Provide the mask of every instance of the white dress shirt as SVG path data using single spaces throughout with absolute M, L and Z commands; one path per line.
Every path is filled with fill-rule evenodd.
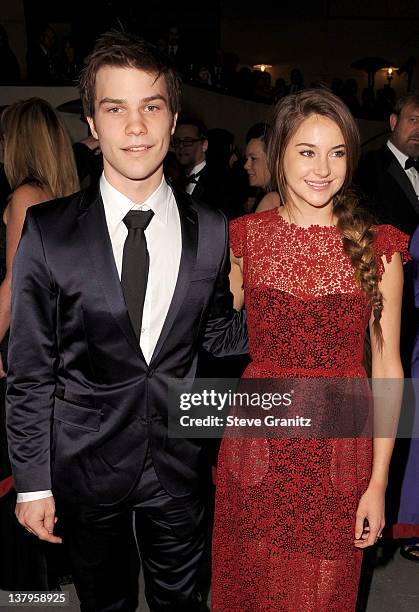
M 205 160 L 194 166 L 194 168 L 187 175 L 188 178 L 191 174 L 196 174 L 202 170 L 206 166 L 206 162 Z M 187 183 L 186 188 L 187 189 L 185 189 L 188 194 L 192 194 L 194 190 L 197 183 L 193 182 L 189 183 Z M 199 181 L 199 177 L 198 176 L 197 181 Z
M 102 174 L 100 181 L 100 190 L 104 206 L 105 216 L 119 278 L 121 277 L 123 250 L 128 231 L 122 219 L 131 210 L 152 210 L 154 215 L 144 233 L 146 238 L 150 261 L 150 265 L 143 312 L 140 344 L 146 363 L 150 362 L 172 300 L 178 275 L 181 255 L 181 231 L 179 213 L 173 192 L 163 177 L 159 186 L 142 204 L 136 204 L 113 187 Z M 50 490 L 18 493 L 16 502 L 32 501 L 42 499 L 53 495 Z
M 387 146 L 395 156 L 398 161 L 409 179 L 413 187 L 418 198 L 419 198 L 419 173 L 416 169 L 412 167 L 406 170 L 405 168 L 405 164 L 408 158 L 408 156 L 403 153 L 389 140 L 387 142 Z

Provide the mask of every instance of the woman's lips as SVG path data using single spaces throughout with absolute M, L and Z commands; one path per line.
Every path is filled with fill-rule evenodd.
M 305 183 L 312 189 L 316 191 L 322 191 L 328 189 L 332 181 L 313 181 L 305 180 Z

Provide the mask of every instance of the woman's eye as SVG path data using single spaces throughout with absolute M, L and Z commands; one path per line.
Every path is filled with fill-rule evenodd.
M 303 150 L 305 151 L 301 151 L 300 154 L 306 157 L 313 157 L 314 155 L 314 151 L 310 150 Z
M 343 150 L 337 150 L 339 151 L 335 151 L 332 155 L 335 157 L 341 158 L 345 156 L 345 151 Z

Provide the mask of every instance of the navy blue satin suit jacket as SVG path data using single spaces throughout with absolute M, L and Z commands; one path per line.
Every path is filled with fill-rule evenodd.
M 194 377 L 197 351 L 200 344 L 220 355 L 244 353 L 248 349 L 242 314 L 233 310 L 228 282 L 229 258 L 227 221 L 217 210 L 195 205 L 188 195 L 176 195 L 181 224 L 182 250 L 178 279 L 167 317 L 150 363 L 146 363 L 130 323 L 113 255 L 100 193 L 97 188 L 29 208 L 13 270 L 13 290 L 7 401 L 9 449 L 17 491 L 31 491 L 51 489 L 62 498 L 86 504 L 114 504 L 126 497 L 140 476 L 149 443 L 156 472 L 164 488 L 174 497 L 189 495 L 199 483 L 202 443 L 198 440 L 168 438 L 167 384 L 169 378 Z

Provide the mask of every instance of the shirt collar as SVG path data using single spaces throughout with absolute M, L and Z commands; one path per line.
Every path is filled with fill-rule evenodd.
M 190 176 L 192 174 L 196 174 L 202 170 L 206 165 L 206 161 L 205 160 L 194 166 L 194 168 L 186 175 Z
M 171 190 L 163 176 L 160 184 L 154 192 L 143 202 L 139 205 L 133 202 L 109 183 L 103 172 L 99 184 L 104 207 L 106 219 L 110 233 L 120 224 L 127 213 L 133 208 L 144 210 L 152 210 L 157 218 L 167 226 L 168 219 Z
M 387 146 L 392 152 L 402 167 L 404 170 L 405 168 L 405 163 L 408 158 L 408 156 L 403 153 L 389 140 L 387 142 Z

